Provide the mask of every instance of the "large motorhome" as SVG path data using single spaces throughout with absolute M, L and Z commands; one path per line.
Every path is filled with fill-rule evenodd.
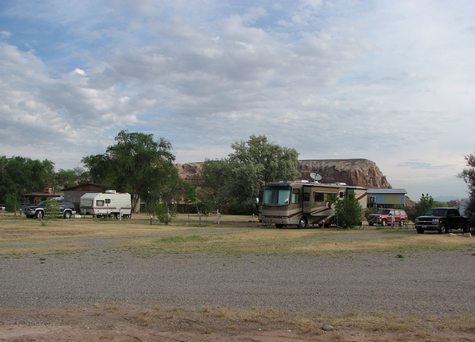
M 81 196 L 80 201 L 80 210 L 82 215 L 92 215 L 98 217 L 109 216 L 113 216 L 117 218 L 122 217 L 129 217 L 131 214 L 131 197 L 129 193 L 118 193 L 114 190 L 108 190 L 104 193 L 87 193 Z
M 363 209 L 367 207 L 367 189 L 362 187 L 354 186 L 349 186 L 343 183 L 326 184 L 317 182 L 299 181 L 292 182 L 274 182 L 266 184 L 263 190 L 261 206 L 261 220 L 264 225 L 274 224 L 278 227 L 293 225 L 303 228 L 309 225 L 316 225 L 323 226 L 337 223 L 334 207 L 336 201 L 346 198 L 353 193 Z

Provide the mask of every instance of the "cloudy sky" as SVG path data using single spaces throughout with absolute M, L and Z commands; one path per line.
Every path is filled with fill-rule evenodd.
M 475 153 L 475 1 L 313 0 L 296 1 L 200 0 L 193 1 L 125 0 L 1 0 L 0 5 L 0 155 L 50 159 L 58 168 L 69 169 L 81 165 L 82 156 L 104 152 L 120 130 L 153 134 L 156 140 L 163 137 L 172 143 L 177 162 L 191 162 L 226 157 L 233 142 L 247 140 L 251 134 L 266 135 L 270 142 L 297 149 L 300 159 L 366 158 L 375 161 L 394 188 L 405 188 L 413 199 L 419 199 L 420 194 L 466 196 L 466 184 L 456 176 L 465 166 L 464 154 Z

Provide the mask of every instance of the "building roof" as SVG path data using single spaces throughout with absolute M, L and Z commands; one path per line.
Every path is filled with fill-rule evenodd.
M 406 189 L 368 189 L 368 194 L 394 194 L 392 195 L 401 194 L 407 194 L 407 193 Z
M 367 190 L 368 194 L 405 194 L 408 192 L 404 189 L 380 189 L 372 188 Z

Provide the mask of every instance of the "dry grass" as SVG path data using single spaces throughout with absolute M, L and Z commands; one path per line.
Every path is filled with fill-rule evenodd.
M 115 305 L 97 304 L 94 307 L 94 315 L 98 316 L 117 315 L 126 315 L 128 320 L 140 326 L 154 327 L 166 325 L 173 326 L 186 330 L 201 327 L 209 331 L 217 330 L 218 326 L 220 330 L 232 330 L 235 326 L 242 330 L 274 330 L 278 329 L 295 331 L 300 334 L 321 335 L 325 332 L 321 329 L 327 325 L 333 326 L 336 332 L 352 331 L 373 334 L 393 334 L 393 336 L 408 336 L 424 338 L 431 340 L 431 336 L 437 336 L 455 332 L 465 336 L 475 335 L 475 317 L 459 317 L 398 315 L 387 313 L 356 313 L 341 315 L 324 315 L 316 313 L 292 313 L 269 308 L 249 308 L 249 309 L 219 306 L 191 307 L 192 308 L 155 306 L 148 308 L 130 307 L 122 308 Z
M 95 248 L 126 250 L 132 253 L 145 256 L 167 253 L 181 254 L 200 253 L 236 255 L 248 254 L 269 255 L 313 255 L 364 252 L 393 252 L 402 255 L 409 252 L 428 251 L 466 250 L 475 252 L 475 240 L 471 238 L 434 234 L 417 235 L 412 229 L 378 229 L 372 228 L 348 230 L 328 229 L 279 229 L 263 227 L 248 216 L 224 216 L 220 225 L 214 224 L 209 216 L 206 226 L 203 219 L 200 226 L 198 216 L 181 215 L 170 225 L 150 224 L 150 218 L 142 214 L 128 220 L 94 220 L 90 218 L 83 219 L 41 221 L 17 216 L 1 215 L 0 220 L 0 255 L 8 255 L 19 256 L 33 254 L 65 254 L 81 252 Z

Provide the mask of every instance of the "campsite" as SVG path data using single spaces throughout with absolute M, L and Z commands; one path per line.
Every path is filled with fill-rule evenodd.
M 224 215 L 218 225 L 215 216 L 177 215 L 169 225 L 161 224 L 144 214 L 121 220 L 88 218 L 30 220 L 9 214 L 0 214 L 0 269 L 2 274 L 0 334 L 5 341 L 91 340 L 226 341 L 377 341 L 394 340 L 469 341 L 475 334 L 474 306 L 475 260 L 475 242 L 461 234 L 416 234 L 413 227 L 361 227 L 350 229 L 324 228 L 277 228 L 261 225 L 255 217 Z

